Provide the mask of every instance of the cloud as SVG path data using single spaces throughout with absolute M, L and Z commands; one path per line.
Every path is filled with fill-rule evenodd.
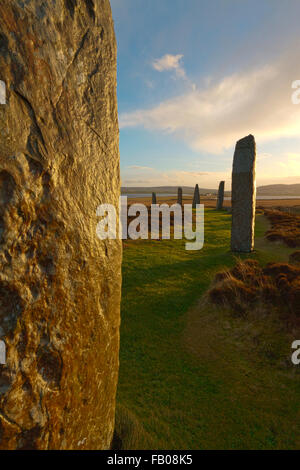
M 145 85 L 146 84 L 148 88 L 153 89 L 155 87 L 154 83 L 150 80 L 146 79 L 145 81 Z
M 152 167 L 144 166 L 134 165 L 130 165 L 132 166 L 128 166 L 125 168 L 132 170 L 153 170 L 153 168 Z
M 300 153 L 285 152 L 280 149 L 275 150 L 270 154 L 258 154 L 257 159 L 257 184 L 260 185 L 277 183 L 278 184 L 296 184 L 300 183 Z
M 272 156 L 272 154 L 267 152 L 263 152 L 265 153 L 259 153 L 257 156 L 257 160 L 259 161 L 271 158 Z
M 195 88 L 163 102 L 149 109 L 140 109 L 132 112 L 120 114 L 120 128 L 131 127 L 143 127 L 150 130 L 173 134 L 183 139 L 194 150 L 218 154 L 222 153 L 225 149 L 232 148 L 238 139 L 250 133 L 254 134 L 258 143 L 274 140 L 285 137 L 299 136 L 300 122 L 300 105 L 293 105 L 291 99 L 293 91 L 291 87 L 292 83 L 299 75 L 298 59 L 294 52 L 282 57 L 272 64 L 247 71 L 243 70 L 233 75 L 224 77 L 218 81 L 210 81 L 200 89 Z M 167 56 L 155 62 L 157 68 L 161 70 L 180 67 L 179 63 L 181 56 Z
M 300 175 L 300 154 L 287 152 L 283 155 L 282 160 L 279 164 L 281 168 L 281 175 L 284 176 L 288 176 L 291 174 L 296 175 Z
M 139 186 L 141 185 L 145 186 L 149 185 L 150 181 L 151 180 L 146 180 L 128 179 L 124 179 L 122 182 L 123 185 L 135 186 Z
M 228 184 L 231 177 L 229 170 L 224 172 L 203 172 L 195 171 L 177 170 L 161 171 L 153 168 L 134 166 L 127 166 L 121 170 L 122 180 L 122 186 L 137 186 L 194 186 L 197 182 L 201 187 L 212 188 L 216 188 L 221 180 L 227 180 Z
M 176 73 L 177 77 L 184 78 L 186 76 L 184 68 L 181 66 L 180 62 L 183 57 L 184 56 L 180 54 L 176 55 L 167 54 L 165 55 L 159 59 L 155 59 L 152 64 L 153 68 L 158 71 L 161 72 L 169 70 L 174 70 Z
M 300 153 L 287 152 L 285 155 L 289 158 L 291 159 L 295 159 L 299 160 L 300 163 Z
M 138 186 L 142 187 L 153 186 L 194 186 L 197 182 L 201 188 L 213 189 L 217 189 L 220 181 L 225 180 L 226 191 L 231 189 L 231 167 L 224 171 L 197 172 L 181 170 L 160 171 L 156 169 L 148 170 L 135 170 L 129 167 L 125 167 L 121 172 L 122 178 L 122 186 Z M 300 183 L 300 155 L 297 157 L 292 157 L 287 154 L 283 154 L 280 161 L 266 158 L 261 160 L 258 155 L 257 186 L 272 184 L 293 184 Z M 292 172 L 294 176 L 290 176 Z

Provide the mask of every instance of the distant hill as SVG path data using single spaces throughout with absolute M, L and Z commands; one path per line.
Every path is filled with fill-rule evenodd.
M 261 186 L 257 188 L 257 195 L 262 196 L 300 196 L 300 184 L 275 184 L 273 185 Z
M 159 186 L 157 187 L 122 187 L 121 190 L 122 194 L 146 194 L 154 192 L 162 194 L 166 193 L 167 194 L 177 194 L 178 186 Z M 216 194 L 218 190 L 214 189 L 200 188 L 200 194 Z M 194 193 L 194 187 L 182 186 L 183 194 L 189 195 Z
M 274 184 L 272 185 L 261 186 L 257 188 L 257 196 L 300 196 L 300 184 Z M 154 192 L 162 194 L 177 194 L 178 186 L 158 186 L 156 187 L 122 187 L 121 190 L 122 194 L 126 195 L 135 194 L 148 194 Z M 200 194 L 217 194 L 217 189 L 205 188 L 200 188 Z M 182 186 L 183 194 L 188 195 L 193 194 L 194 191 L 194 187 Z M 229 191 L 225 191 L 225 196 L 228 196 L 232 193 Z

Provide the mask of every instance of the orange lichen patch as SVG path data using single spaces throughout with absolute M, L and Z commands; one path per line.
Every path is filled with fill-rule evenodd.
M 276 210 L 265 210 L 265 214 L 271 223 L 271 229 L 266 232 L 266 238 L 270 241 L 283 241 L 287 246 L 291 247 L 295 247 L 300 246 L 300 216 L 296 214 L 288 213 L 282 211 Z
M 257 262 L 252 260 L 239 261 L 232 270 L 219 273 L 216 275 L 213 286 L 208 293 L 209 298 L 212 303 L 229 307 L 236 314 L 245 314 L 258 305 L 265 305 L 269 308 L 276 310 L 279 308 L 281 312 L 299 318 L 300 316 L 300 268 L 286 263 L 269 263 L 265 268 L 261 268 Z

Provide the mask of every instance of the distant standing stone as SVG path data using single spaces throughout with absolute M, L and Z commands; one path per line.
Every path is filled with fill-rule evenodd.
M 152 204 L 157 204 L 156 195 L 157 194 L 153 192 L 152 195 Z
M 177 205 L 178 203 L 181 207 L 182 205 L 182 188 L 179 187 L 178 190 Z
M 221 181 L 219 185 L 217 201 L 217 205 L 216 208 L 217 210 L 221 210 L 223 207 L 224 195 L 225 181 Z
M 256 184 L 255 180 L 256 164 L 256 147 L 254 135 L 250 135 L 237 142 L 234 155 L 232 177 L 232 218 L 231 247 L 232 251 L 241 252 L 253 252 L 254 244 L 255 211 L 256 203 Z
M 194 192 L 193 202 L 192 207 L 195 208 L 196 208 L 197 203 L 198 204 L 200 204 L 200 195 L 199 188 L 198 184 L 196 184 Z

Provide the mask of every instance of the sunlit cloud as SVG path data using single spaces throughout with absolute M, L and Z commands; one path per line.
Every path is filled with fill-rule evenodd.
M 284 153 L 282 160 L 279 164 L 281 168 L 282 174 L 282 176 L 293 174 L 294 175 L 300 175 L 300 154 L 294 153 L 286 153 L 285 155 Z
M 257 156 L 257 160 L 260 161 L 265 159 L 269 159 L 273 156 L 271 155 L 273 154 L 265 152 L 263 153 L 259 153 Z
M 151 169 L 147 167 L 144 169 L 143 167 L 135 166 L 129 166 L 122 169 L 121 176 L 122 174 L 122 186 L 193 186 L 197 183 L 203 188 L 215 189 L 218 185 L 220 180 L 225 179 L 229 182 L 230 178 L 230 171 L 220 172 L 205 172 L 193 171 L 179 170 L 161 171 L 153 168 Z
M 300 153 L 284 152 L 282 153 L 277 151 L 272 154 L 258 154 L 257 161 L 257 175 L 258 185 L 273 184 L 300 184 Z
M 142 109 L 120 115 L 120 128 L 137 127 L 142 127 L 149 130 L 162 132 L 179 136 L 194 150 L 220 154 L 225 150 L 233 147 L 236 140 L 250 133 L 254 134 L 258 143 L 275 140 L 280 138 L 298 136 L 300 132 L 300 106 L 293 105 L 291 101 L 292 90 L 291 85 L 298 72 L 296 57 L 291 54 L 283 57 L 275 63 L 249 71 L 242 71 L 233 75 L 224 77 L 218 82 L 209 81 L 207 85 L 200 89 L 192 89 L 174 98 L 164 101 L 149 109 Z M 179 66 L 181 56 L 172 56 L 168 55 L 156 62 L 157 69 L 175 68 Z
M 159 170 L 159 169 L 134 165 L 124 167 L 121 172 L 122 176 L 122 186 L 194 186 L 197 182 L 201 188 L 216 189 L 221 180 L 225 180 L 227 190 L 231 189 L 231 173 L 232 169 L 231 164 L 223 171 L 211 171 L 203 172 L 199 171 L 177 170 Z M 272 184 L 300 184 L 300 154 L 288 152 L 282 154 L 258 153 L 257 158 L 257 186 Z
M 125 167 L 130 170 L 139 170 L 137 171 L 143 170 L 141 171 L 146 170 L 155 170 L 152 167 L 136 165 L 132 165 Z
M 181 54 L 175 55 L 167 54 L 165 55 L 159 59 L 155 59 L 152 63 L 153 68 L 158 71 L 161 72 L 171 70 L 175 71 L 176 75 L 181 78 L 185 78 L 186 74 L 184 69 L 180 62 L 182 61 L 183 55 Z

